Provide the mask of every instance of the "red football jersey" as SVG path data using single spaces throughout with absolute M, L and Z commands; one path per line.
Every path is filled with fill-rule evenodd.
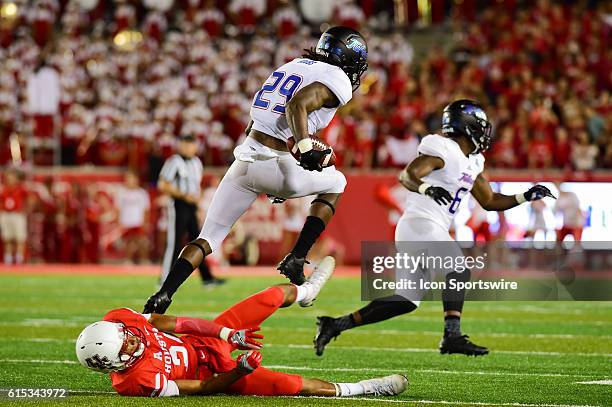
M 24 210 L 25 202 L 27 197 L 27 193 L 25 189 L 21 186 L 6 186 L 0 190 L 0 210 L 8 212 L 21 212 Z
M 111 373 L 112 385 L 119 394 L 127 396 L 143 396 L 150 397 L 179 395 L 175 380 L 198 379 L 199 361 L 206 358 L 199 358 L 197 352 L 187 336 L 183 339 L 160 331 L 148 322 L 146 316 L 128 308 L 121 308 L 109 312 L 104 316 L 103 321 L 123 323 L 128 329 L 132 327 L 140 330 L 146 338 L 145 349 L 143 354 L 134 365 L 122 371 Z

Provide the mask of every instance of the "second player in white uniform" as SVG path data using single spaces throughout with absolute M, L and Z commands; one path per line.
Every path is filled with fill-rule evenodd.
M 510 196 L 493 192 L 489 183 L 481 174 L 484 168 L 484 159 L 482 152 L 489 148 L 491 141 L 491 126 L 483 109 L 477 102 L 463 99 L 451 103 L 444 109 L 442 121 L 442 135 L 433 134 L 424 137 L 418 149 L 420 155 L 407 166 L 400 176 L 400 183 L 409 190 L 408 204 L 396 228 L 395 240 L 398 251 L 409 250 L 427 250 L 427 255 L 461 256 L 461 250 L 449 234 L 449 229 L 461 202 L 471 193 L 485 210 L 502 211 L 518 205 L 523 202 L 537 200 L 552 195 L 546 187 L 537 185 L 522 194 Z M 318 317 L 318 330 L 315 340 L 315 350 L 318 355 L 322 354 L 326 345 L 343 331 L 362 325 L 374 323 L 414 311 L 418 306 L 421 293 L 397 291 L 395 295 L 375 300 L 366 306 L 350 314 L 338 318 Z M 443 290 L 444 321 L 444 332 L 440 347 L 440 353 L 459 353 L 469 355 L 485 355 L 489 350 L 473 343 L 460 331 L 460 318 L 463 306 L 464 292 Z M 442 271 L 447 277 L 462 281 L 469 281 L 470 271 L 447 269 Z M 433 270 L 423 270 L 425 275 Z
M 453 198 L 449 205 L 440 205 L 427 196 L 413 191 L 408 191 L 407 202 L 405 210 L 397 225 L 395 236 L 395 241 L 452 241 L 449 232 L 452 222 L 462 200 L 468 199 L 475 181 L 484 169 L 485 158 L 481 153 L 465 155 L 458 144 L 449 138 L 434 133 L 423 138 L 418 148 L 418 154 L 437 157 L 444 161 L 445 166 L 422 177 L 424 183 L 441 187 L 448 191 Z
M 254 96 L 251 108 L 251 121 L 246 131 L 246 141 L 234 150 L 235 160 L 220 183 L 212 201 L 199 237 L 185 246 L 159 291 L 149 298 L 143 312 L 164 313 L 170 304 L 172 295 L 206 256 L 218 249 L 233 225 L 260 194 L 266 194 L 276 201 L 312 195 L 318 196 L 312 202 L 309 215 L 292 250 L 279 265 L 278 270 L 295 284 L 300 285 L 306 281 L 303 271 L 307 253 L 323 231 L 335 212 L 335 206 L 346 185 L 345 176 L 333 166 L 324 168 L 322 163 L 329 162 L 330 149 L 322 151 L 314 148 L 310 136 L 328 125 L 338 108 L 349 102 L 359 85 L 361 76 L 367 68 L 367 48 L 365 40 L 358 32 L 346 27 L 333 27 L 322 34 L 316 47 L 307 51 L 303 58 L 298 58 L 281 66 L 272 73 Z M 293 137 L 300 152 L 299 164 L 287 150 L 287 139 Z

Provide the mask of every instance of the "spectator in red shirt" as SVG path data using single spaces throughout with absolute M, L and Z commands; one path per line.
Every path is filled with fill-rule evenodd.
M 570 142 L 567 130 L 563 127 L 558 127 L 555 132 L 555 141 L 553 149 L 554 155 L 554 161 L 555 167 L 562 168 L 569 167 L 571 160 L 571 142 Z
M 528 164 L 529 168 L 548 168 L 551 166 L 553 157 L 553 151 L 551 143 L 546 138 L 545 134 L 541 131 L 536 131 L 533 138 L 530 143 L 529 148 Z
M 0 192 L 0 225 L 1 235 L 4 246 L 4 264 L 12 264 L 14 260 L 17 265 L 23 263 L 25 254 L 25 244 L 27 233 L 26 202 L 27 194 L 26 190 L 20 183 L 19 175 L 16 170 L 12 169 L 5 172 L 4 183 Z

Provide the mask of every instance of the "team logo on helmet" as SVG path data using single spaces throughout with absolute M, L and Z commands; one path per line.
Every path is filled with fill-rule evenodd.
M 347 46 L 347 48 L 351 49 L 356 52 L 360 54 L 362 57 L 367 58 L 367 54 L 368 55 L 366 46 L 356 38 L 352 38 L 348 41 Z
M 106 356 L 102 357 L 98 354 L 96 354 L 91 357 L 85 359 L 85 361 L 90 368 L 103 371 L 111 370 L 113 367 L 113 363 Z

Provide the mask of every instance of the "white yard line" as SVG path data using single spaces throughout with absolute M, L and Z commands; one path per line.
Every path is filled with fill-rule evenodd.
M 591 381 L 579 382 L 575 382 L 578 384 L 597 385 L 612 385 L 612 379 L 607 379 L 605 380 Z
M 599 375 L 583 374 L 565 374 L 543 373 L 527 373 L 505 372 L 481 371 L 474 371 L 426 369 L 416 369 L 408 371 L 418 373 L 451 374 L 506 376 L 525 376 L 548 377 L 566 377 L 581 378 L 596 377 Z M 356 372 L 363 372 L 384 373 L 397 372 L 399 369 L 375 368 L 335 368 L 333 367 L 321 368 L 302 366 L 276 365 L 266 365 L 267 368 L 281 370 L 310 371 Z M 0 363 L 23 363 L 46 364 L 78 364 L 78 361 L 68 360 L 27 359 L 0 359 Z M 578 382 L 586 384 L 601 384 L 598 382 Z
M 497 350 L 493 349 L 492 352 L 498 354 L 548 356 L 574 356 L 597 357 L 602 357 L 611 358 L 612 354 L 608 353 L 593 353 L 579 352 L 575 353 L 563 352 L 539 351 L 525 351 Z M 438 349 L 428 348 L 402 348 L 380 347 L 354 346 L 334 346 L 333 348 L 339 349 L 352 350 L 379 351 L 388 352 L 417 353 L 438 353 Z M 49 338 L 28 338 L 7 337 L 0 338 L 0 342 L 4 340 L 18 340 L 30 342 L 36 342 L 43 343 L 47 342 L 74 343 L 75 339 Z M 264 346 L 271 347 L 284 347 L 296 349 L 311 349 L 313 345 L 299 344 L 276 344 L 268 343 Z
M 608 335 L 568 334 L 553 334 L 537 333 L 533 334 L 494 332 L 477 332 L 477 336 L 490 337 L 514 337 L 537 338 L 550 338 L 565 339 L 588 338 L 607 339 L 612 337 L 612 336 Z M 406 329 L 407 330 L 384 329 L 377 330 L 373 329 L 361 329 L 351 331 L 351 334 L 362 335 L 416 335 L 420 334 L 438 336 L 442 335 L 441 331 L 412 330 Z M 308 332 L 315 332 L 315 328 L 294 328 L 272 327 L 268 327 L 265 329 L 272 331 L 278 330 L 283 331 Z
M 421 373 L 448 374 L 454 374 L 503 376 L 525 376 L 548 377 L 569 377 L 573 378 L 580 377 L 600 377 L 600 375 L 582 374 L 566 374 L 544 373 L 528 373 L 506 372 L 482 371 L 445 370 L 431 369 L 409 369 L 408 372 Z M 302 366 L 274 365 L 266 365 L 267 368 L 281 370 L 314 371 L 354 372 L 361 372 L 365 371 L 369 372 L 388 373 L 400 373 L 398 368 L 394 369 L 382 368 L 317 368 Z
M 5 363 L 23 363 L 46 364 L 78 364 L 78 362 L 77 361 L 69 360 L 57 360 L 37 359 L 0 359 L 0 362 Z
M 528 351 L 494 350 L 493 348 L 492 353 L 506 354 L 523 355 L 554 356 L 581 356 L 604 357 L 612 357 L 612 354 L 608 353 L 586 353 L 578 352 L 574 353 L 564 352 Z M 373 351 L 394 352 L 419 353 L 439 353 L 438 349 L 422 348 L 401 348 L 379 347 L 353 346 L 335 346 L 334 349 L 357 350 Z M 287 345 L 273 344 L 265 344 L 269 347 L 284 347 L 300 349 L 311 349 L 312 345 L 291 344 Z
M 344 397 L 300 396 L 280 396 L 279 399 L 287 398 L 300 400 L 315 399 L 339 400 L 346 401 L 350 400 L 355 401 L 380 402 L 383 403 L 398 403 L 410 405 L 435 404 L 454 405 L 484 406 L 505 407 L 600 407 L 602 406 L 588 405 L 547 404 L 508 403 L 469 402 L 461 401 L 433 400 L 405 400 L 378 398 L 360 397 L 352 397 L 348 398 Z M 92 390 L 69 390 L 69 394 L 90 395 L 110 395 L 117 394 L 113 391 Z
M 370 401 L 374 402 L 391 403 L 414 404 L 418 405 L 425 404 L 436 404 L 455 405 L 484 406 L 507 407 L 600 407 L 602 406 L 590 405 L 578 405 L 556 404 L 539 404 L 517 403 L 473 402 L 436 400 L 403 400 L 379 398 L 355 397 L 346 398 L 340 397 L 327 397 L 315 396 L 305 397 L 295 396 L 290 398 L 310 399 L 314 398 L 321 399 L 334 399 L 347 401 L 348 400 Z
M 461 405 L 478 406 L 513 407 L 600 407 L 602 406 L 586 405 L 548 404 L 512 403 L 470 402 L 462 401 L 430 400 L 405 400 L 359 397 L 353 397 L 349 400 L 361 401 L 391 403 L 416 404 L 416 405 L 427 404 Z M 471 371 L 455 371 L 424 369 L 414 371 L 419 372 L 450 374 L 490 374 L 502 376 L 506 375 L 555 376 L 581 376 L 579 375 L 541 374 L 533 373 L 529 374 L 497 372 Z M 345 368 L 320 368 L 302 367 L 279 365 L 271 365 L 267 368 L 278 369 L 313 371 L 353 371 L 357 372 L 368 371 L 372 372 L 376 371 L 385 372 L 392 371 L 386 369 L 358 368 L 353 369 Z M 16 359 L 0 359 L 0 363 L 25 363 L 58 364 L 77 364 L 77 362 L 72 360 Z M 116 394 L 111 391 L 83 390 L 69 390 L 72 394 L 93 395 Z M 602 380 L 600 381 L 576 382 L 582 384 L 612 384 L 612 380 Z M 347 400 L 347 398 L 337 397 L 318 397 L 307 397 L 309 399 L 317 398 L 324 399 Z M 305 399 L 306 397 L 295 396 L 287 398 Z

